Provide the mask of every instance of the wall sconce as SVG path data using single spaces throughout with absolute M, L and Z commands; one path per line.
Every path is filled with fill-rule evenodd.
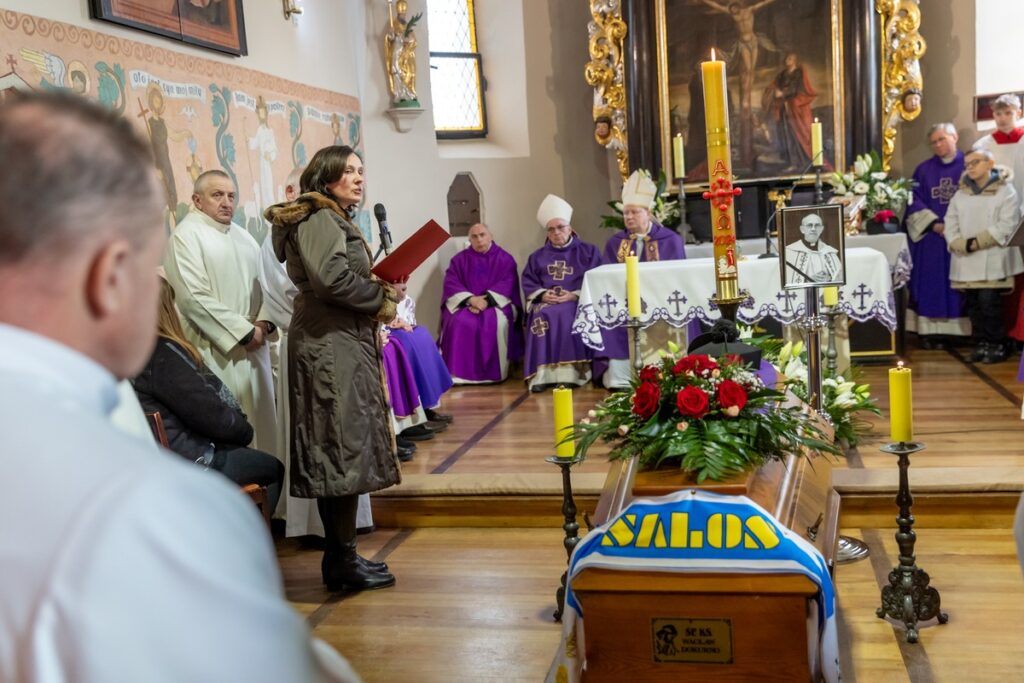
M 290 19 L 295 15 L 299 15 L 303 13 L 303 9 L 299 4 L 300 0 L 283 0 L 283 10 L 286 19 Z

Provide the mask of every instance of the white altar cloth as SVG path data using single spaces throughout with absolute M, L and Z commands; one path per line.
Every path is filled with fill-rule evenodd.
M 643 327 L 662 321 L 679 328 L 694 318 L 711 323 L 721 315 L 709 299 L 716 293 L 712 258 L 640 263 L 642 314 L 640 320 Z M 851 319 L 861 323 L 876 318 L 892 331 L 896 328 L 896 310 L 889 264 L 884 253 L 872 248 L 847 248 L 847 284 L 839 288 L 839 309 Z M 587 271 L 583 283 L 573 329 L 587 346 L 599 351 L 604 349 L 602 331 L 619 327 L 629 322 L 626 301 L 624 264 L 609 264 Z M 750 295 L 740 306 L 737 315 L 738 322 L 752 324 L 768 316 L 785 324 L 793 324 L 806 313 L 805 290 L 782 291 L 778 258 L 761 259 L 747 258 L 739 263 L 740 287 Z

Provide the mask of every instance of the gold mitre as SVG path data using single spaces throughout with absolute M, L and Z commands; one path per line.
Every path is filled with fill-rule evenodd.
M 649 210 L 654 208 L 657 191 L 657 186 L 646 172 L 638 169 L 630 175 L 623 187 L 622 194 L 622 202 L 625 207 L 631 205 L 644 207 Z
M 554 219 L 560 218 L 570 224 L 573 211 L 573 207 L 563 199 L 553 194 L 548 194 L 540 205 L 537 214 L 537 220 L 542 228 L 546 228 L 549 222 Z

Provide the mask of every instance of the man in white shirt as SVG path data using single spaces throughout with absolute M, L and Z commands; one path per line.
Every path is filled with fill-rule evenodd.
M 141 370 L 155 342 L 158 282 L 155 272 L 163 250 L 163 192 L 148 148 L 126 121 L 85 100 L 64 93 L 35 93 L 8 98 L 0 108 L 0 207 L 0 392 L 0 481 L 12 483 L 0 501 L 0 681 L 288 681 L 359 680 L 337 655 L 310 637 L 301 617 L 284 601 L 272 546 L 258 513 L 236 487 L 169 454 L 156 452 L 110 425 L 109 414 L 117 402 L 117 381 Z
M 277 423 L 270 356 L 266 341 L 276 330 L 264 309 L 262 292 L 258 279 L 260 247 L 246 230 L 232 222 L 235 205 L 235 186 L 224 171 L 214 170 L 202 174 L 195 180 L 192 209 L 171 233 L 164 261 L 168 281 L 173 287 L 186 335 L 200 352 L 206 365 L 234 395 L 254 428 L 255 436 L 251 446 L 277 455 Z

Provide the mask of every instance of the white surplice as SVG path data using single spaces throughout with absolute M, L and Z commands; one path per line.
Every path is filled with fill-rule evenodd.
M 238 343 L 252 331 L 256 320 L 269 320 L 262 308 L 263 297 L 258 278 L 260 247 L 248 232 L 236 224 L 223 225 L 194 208 L 177 226 L 171 234 L 164 259 L 166 275 L 175 292 L 177 305 L 187 336 L 198 348 L 207 367 L 216 374 L 237 399 L 256 432 L 251 447 L 278 455 L 277 425 L 270 355 L 267 343 L 251 353 Z

